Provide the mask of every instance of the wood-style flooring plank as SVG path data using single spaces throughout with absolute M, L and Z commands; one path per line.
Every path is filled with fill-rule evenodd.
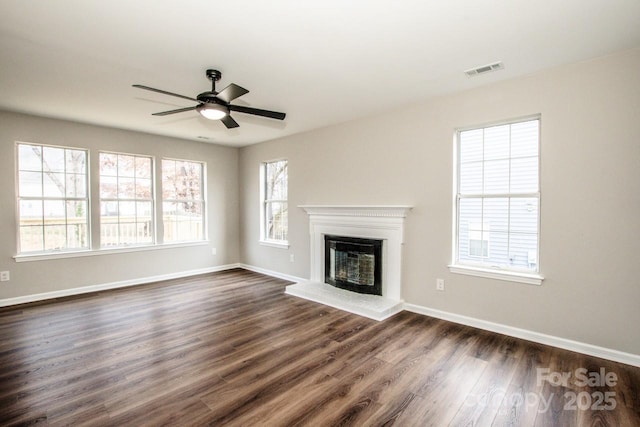
M 141 425 L 310 426 L 506 426 L 640 426 L 640 369 L 404 311 L 382 322 L 378 322 L 284 294 L 286 281 L 239 269 L 0 309 L 0 425 L 105 426 Z M 614 372 L 619 380 L 615 386 L 554 385 L 539 379 L 539 369 L 560 373 L 578 370 Z M 592 396 L 612 392 L 617 407 L 604 411 L 594 407 L 566 411 L 566 392 Z

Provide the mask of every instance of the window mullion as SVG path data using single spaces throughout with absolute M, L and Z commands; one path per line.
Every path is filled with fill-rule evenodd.
M 42 216 L 42 246 L 41 250 L 44 251 L 47 246 L 46 230 L 47 231 L 45 215 L 44 196 L 44 177 L 45 173 L 44 168 L 44 159 L 42 147 L 41 148 L 41 156 L 40 161 L 41 171 L 40 175 L 41 185 L 41 194 Z
M 485 194 L 485 187 L 486 183 L 485 180 L 486 158 L 486 131 L 487 130 L 483 129 L 482 134 L 482 169 L 481 167 L 482 175 L 482 193 L 484 197 Z M 480 238 L 481 236 L 480 245 L 480 258 L 483 259 L 483 251 L 482 249 L 485 241 L 484 236 L 485 231 L 484 220 L 484 198 L 483 196 L 480 201 L 481 205 L 481 210 L 480 225 L 481 229 Z
M 509 129 L 509 152 L 508 185 L 508 192 L 509 196 L 507 198 L 507 256 L 510 260 L 511 256 L 511 202 L 512 198 L 511 193 L 511 172 L 512 162 L 511 155 L 512 141 L 511 137 L 512 127 L 510 124 Z
M 465 197 L 470 198 L 468 197 L 481 198 L 505 198 L 509 197 L 518 198 L 539 198 L 539 193 L 489 193 L 485 194 L 475 193 L 464 193 L 460 195 L 459 193 L 460 197 Z

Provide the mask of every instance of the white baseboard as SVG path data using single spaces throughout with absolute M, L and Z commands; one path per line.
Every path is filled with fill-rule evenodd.
M 584 343 L 514 327 L 456 314 L 433 309 L 412 304 L 405 303 L 404 308 L 408 311 L 453 322 L 506 335 L 531 341 L 564 349 L 584 354 L 634 366 L 640 367 L 640 355 L 628 353 Z
M 74 288 L 42 293 L 10 298 L 0 299 L 0 307 L 9 306 L 39 301 L 76 295 L 106 290 L 139 285 L 160 281 L 186 277 L 227 270 L 235 268 L 241 268 L 239 263 L 231 264 L 199 269 L 159 275 L 107 283 Z
M 259 267 L 249 265 L 240 263 L 239 267 L 247 270 L 263 274 L 297 283 L 298 282 L 308 281 L 309 279 L 302 278 L 266 269 Z

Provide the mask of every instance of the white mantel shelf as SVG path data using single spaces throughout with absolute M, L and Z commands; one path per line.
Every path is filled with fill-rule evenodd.
M 372 217 L 380 217 L 405 218 L 412 207 L 404 205 L 300 205 L 299 208 L 301 208 L 310 215 L 337 216 Z

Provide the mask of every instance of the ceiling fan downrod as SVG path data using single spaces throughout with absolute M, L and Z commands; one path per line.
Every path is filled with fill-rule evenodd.
M 211 91 L 215 94 L 217 94 L 215 90 L 215 86 L 217 81 L 221 79 L 222 74 L 219 70 L 211 69 L 207 69 L 206 71 L 206 75 L 208 79 L 212 81 L 212 89 Z

